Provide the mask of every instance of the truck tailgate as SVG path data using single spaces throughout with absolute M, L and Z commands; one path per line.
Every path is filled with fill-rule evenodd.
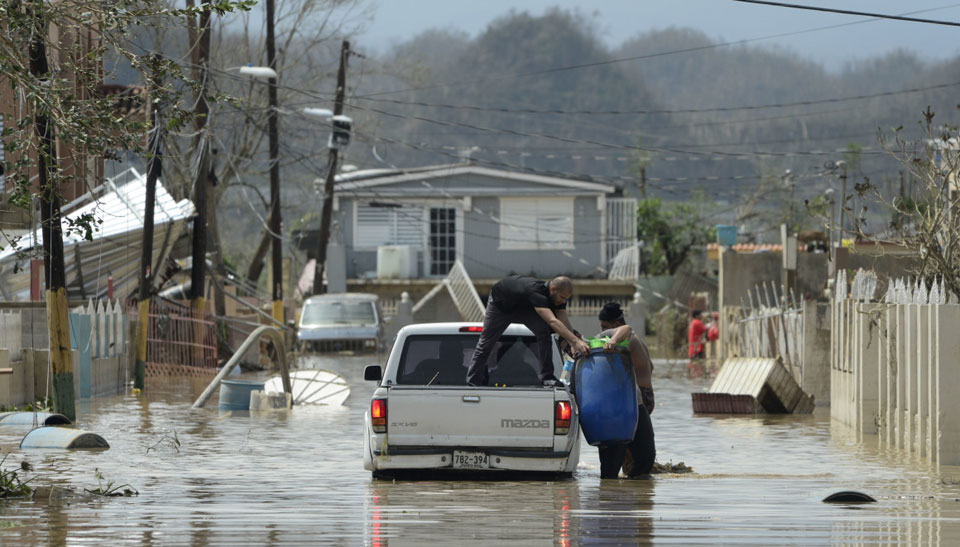
M 397 386 L 390 389 L 387 412 L 389 446 L 454 446 L 479 447 L 552 448 L 554 443 L 554 390 L 539 388 L 471 389 L 459 387 L 433 387 L 429 388 Z

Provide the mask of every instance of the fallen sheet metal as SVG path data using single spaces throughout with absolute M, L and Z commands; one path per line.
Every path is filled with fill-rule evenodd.
M 694 393 L 692 398 L 695 413 L 794 413 L 798 414 L 811 413 L 814 407 L 813 397 L 804 393 L 791 374 L 778 358 L 731 358 L 726 361 L 707 393 Z

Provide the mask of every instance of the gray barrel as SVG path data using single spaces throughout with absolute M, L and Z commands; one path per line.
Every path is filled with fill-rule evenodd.
M 44 412 L 30 412 L 23 411 L 19 412 L 8 412 L 0 413 L 0 426 L 20 426 L 33 427 L 35 418 L 37 425 L 45 426 L 62 425 L 70 425 L 71 421 L 65 416 L 61 414 Z
M 20 444 L 21 449 L 106 449 L 110 446 L 105 439 L 97 434 L 79 429 L 65 427 L 47 426 L 34 429 L 23 438 Z

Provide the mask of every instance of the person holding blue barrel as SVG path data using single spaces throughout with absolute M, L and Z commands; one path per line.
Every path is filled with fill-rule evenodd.
M 621 466 L 628 477 L 648 475 L 654 464 L 656 453 L 654 434 L 650 417 L 655 404 L 652 382 L 653 365 L 646 347 L 641 339 L 625 321 L 623 311 L 618 303 L 612 302 L 604 305 L 598 317 L 602 331 L 595 338 L 608 338 L 604 345 L 604 351 L 611 352 L 616 350 L 618 344 L 628 340 L 630 358 L 635 372 L 638 395 L 639 408 L 637 425 L 633 440 L 628 445 L 599 445 L 602 478 L 618 478 Z

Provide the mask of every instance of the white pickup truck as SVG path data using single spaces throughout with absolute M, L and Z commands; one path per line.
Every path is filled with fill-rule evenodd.
M 543 387 L 540 382 L 535 338 L 525 326 L 514 324 L 506 330 L 491 355 L 490 386 L 472 387 L 465 384 L 466 371 L 482 329 L 478 323 L 434 323 L 408 326 L 400 329 L 384 370 L 378 365 L 367 366 L 364 379 L 379 382 L 365 415 L 363 451 L 364 468 L 373 472 L 374 478 L 389 478 L 415 471 L 495 473 L 505 471 L 536 472 L 569 477 L 575 470 L 579 461 L 580 437 L 576 403 L 567 388 Z M 555 370 L 560 371 L 560 355 L 554 348 Z

